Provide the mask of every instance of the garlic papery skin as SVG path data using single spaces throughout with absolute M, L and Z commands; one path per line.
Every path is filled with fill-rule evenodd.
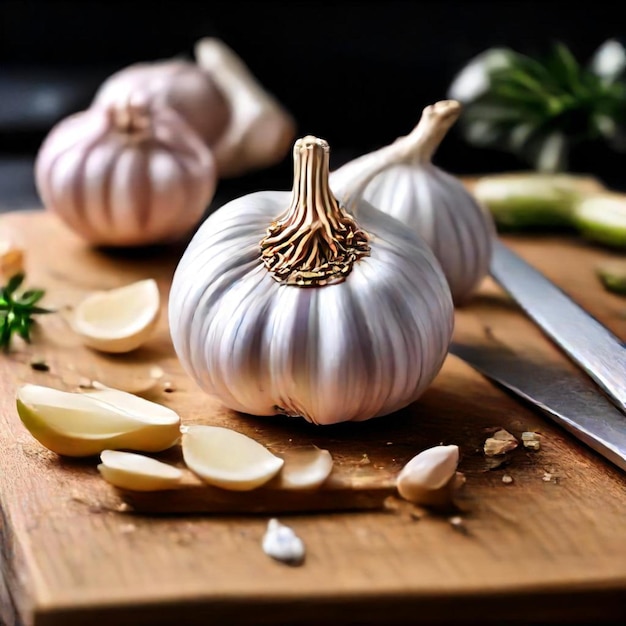
M 25 384 L 18 389 L 16 399 L 18 415 L 26 428 L 41 444 L 59 455 L 81 457 L 96 455 L 107 449 L 126 449 L 147 452 L 158 452 L 171 447 L 180 439 L 180 417 L 172 409 L 116 389 L 103 389 L 87 393 L 69 392 L 32 384 Z
M 433 154 L 461 112 L 461 106 L 457 101 L 448 100 L 438 102 L 425 108 L 417 125 L 409 135 L 400 138 L 391 144 L 347 163 L 331 174 L 331 188 L 349 206 L 357 196 L 367 200 L 378 209 L 395 217 L 411 228 L 427 242 L 440 262 L 449 284 L 456 305 L 462 305 L 468 301 L 488 274 L 496 231 L 492 215 L 468 190 L 458 178 L 444 171 L 432 162 Z
M 459 457 L 459 448 L 455 445 L 439 445 L 427 449 L 419 453 L 406 463 L 397 476 L 397 489 L 400 496 L 405 499 L 416 504 L 429 505 L 437 503 L 441 504 L 449 499 L 448 487 L 455 480 Z
M 296 123 L 293 117 L 277 99 L 262 86 L 239 56 L 219 38 L 204 37 L 195 44 L 195 55 L 198 64 L 215 82 L 230 106 L 230 121 L 225 131 L 211 146 L 217 162 L 220 177 L 226 178 L 239 176 L 249 171 L 265 168 L 274 165 L 286 157 L 295 138 Z
M 93 108 L 73 115 L 59 122 L 46 137 L 38 153 L 35 166 L 36 185 L 44 206 L 57 215 L 74 231 L 91 244 L 107 246 L 135 246 L 165 243 L 186 237 L 201 219 L 213 196 L 217 182 L 215 163 L 210 151 L 176 112 L 165 108 L 151 109 L 138 100 L 105 109 Z
M 231 112 L 229 104 L 209 73 L 204 71 L 194 62 L 182 59 L 173 59 L 136 63 L 121 69 L 113 74 L 102 83 L 95 95 L 91 106 L 108 108 L 125 104 L 132 97 L 140 96 L 153 107 L 174 109 L 199 135 L 208 146 L 212 146 L 223 134 L 230 123 Z
M 415 401 L 431 383 L 443 364 L 450 344 L 454 320 L 452 297 L 441 267 L 428 246 L 399 221 L 372 208 L 365 200 L 358 203 L 358 221 L 336 201 L 328 185 L 329 145 L 323 140 L 308 135 L 294 144 L 294 182 L 292 191 L 257 192 L 235 199 L 211 214 L 195 234 L 175 270 L 169 297 L 169 326 L 175 350 L 184 369 L 199 386 L 233 410 L 256 415 L 289 414 L 319 424 L 364 420 L 396 411 Z

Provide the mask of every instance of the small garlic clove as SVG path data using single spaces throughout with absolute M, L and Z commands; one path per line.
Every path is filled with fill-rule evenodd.
M 19 388 L 17 394 L 17 410 L 20 418 L 27 429 L 41 444 L 58 454 L 66 456 L 83 457 L 99 454 L 105 449 L 120 448 L 145 452 L 158 452 L 173 446 L 180 439 L 180 417 L 172 409 L 119 390 L 109 389 L 85 393 L 63 391 L 43 386 L 27 384 Z
M 192 471 L 209 484 L 234 491 L 246 491 L 254 489 L 264 484 L 274 477 L 284 465 L 284 460 L 274 455 L 264 446 L 248 436 L 228 428 L 204 425 L 192 425 L 185 429 L 182 438 L 182 452 L 185 463 Z
M 126 353 L 138 348 L 150 338 L 154 331 L 160 315 L 160 292 L 155 279 L 145 279 L 106 291 L 92 293 L 81 301 L 75 308 L 72 319 L 72 328 L 80 337 L 85 345 L 100 351 L 110 353 Z
M 439 445 L 425 450 L 416 455 L 402 468 L 397 477 L 397 490 L 401 497 L 408 501 L 427 506 L 440 503 L 449 499 L 449 487 L 454 486 L 459 458 L 459 448 L 455 445 Z
M 262 540 L 262 549 L 266 554 L 274 559 L 290 565 L 300 565 L 304 561 L 305 555 L 305 547 L 303 542 L 297 535 L 293 529 L 288 526 L 283 524 L 273 517 L 268 523 L 267 528 Z
M 285 462 L 277 477 L 277 487 L 285 489 L 316 489 L 329 477 L 333 467 L 333 460 L 329 451 L 312 446 L 311 448 L 303 448 L 288 450 L 282 456 Z
M 172 489 L 178 486 L 183 476 L 183 471 L 173 466 L 144 455 L 116 450 L 103 450 L 100 456 L 101 462 L 97 468 L 106 481 L 119 488 L 137 491 L 152 491 Z

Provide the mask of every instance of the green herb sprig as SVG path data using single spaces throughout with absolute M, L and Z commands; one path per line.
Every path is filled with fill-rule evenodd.
M 624 151 L 624 138 L 626 130 L 626 83 L 622 66 L 626 61 L 626 49 L 617 47 L 617 42 L 608 42 L 617 56 L 614 73 L 604 74 L 594 64 L 582 65 L 566 45 L 557 42 L 544 58 L 534 58 L 507 48 L 491 49 L 467 65 L 475 76 L 483 72 L 485 87 L 473 94 L 464 103 L 465 110 L 459 128 L 469 144 L 479 147 L 491 147 L 517 155 L 539 171 L 550 172 L 568 171 L 570 152 L 574 147 L 592 142 L 603 142 L 610 148 L 618 152 Z
M 21 273 L 10 278 L 5 286 L 0 287 L 0 349 L 6 353 L 10 348 L 13 336 L 17 335 L 22 338 L 25 342 L 30 343 L 31 339 L 31 328 L 35 322 L 32 315 L 53 313 L 54 310 L 40 307 L 36 305 L 43 297 L 46 291 L 39 289 L 32 289 L 18 292 L 24 281 L 25 275 Z

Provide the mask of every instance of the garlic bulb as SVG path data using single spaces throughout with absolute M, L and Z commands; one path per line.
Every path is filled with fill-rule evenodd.
M 282 104 L 259 83 L 240 57 L 222 41 L 216 38 L 207 37 L 198 41 L 195 47 L 195 55 L 199 66 L 212 77 L 231 107 L 230 123 L 224 134 L 212 146 L 218 166 L 220 177 L 232 177 L 241 175 L 249 171 L 268 167 L 276 164 L 287 155 L 296 133 L 296 122 Z
M 461 108 L 458 102 L 449 100 L 439 102 L 425 108 L 418 124 L 410 134 L 398 139 L 394 143 L 345 164 L 331 175 L 331 186 L 334 190 L 343 189 L 343 195 L 339 197 L 348 204 L 358 197 L 366 199 L 377 208 L 394 216 L 415 230 L 430 246 L 441 264 L 449 284 L 456 306 L 467 302 L 489 271 L 495 230 L 492 216 L 463 185 L 460 180 L 432 163 L 433 154 L 460 114 Z
M 217 182 L 214 160 L 209 150 L 176 112 L 165 108 L 151 109 L 137 99 L 125 104 L 108 108 L 92 108 L 66 118 L 53 128 L 44 141 L 38 153 L 35 166 L 36 185 L 45 207 L 58 215 L 69 227 L 93 245 L 132 246 L 168 242 L 185 236 L 197 225 L 213 196 Z
M 105 80 L 96 93 L 92 105 L 110 107 L 125 103 L 132 97 L 140 96 L 153 107 L 166 107 L 174 109 L 200 136 L 205 143 L 210 146 L 216 142 L 224 132 L 230 121 L 230 106 L 210 75 L 200 69 L 196 63 L 179 59 L 135 63 L 118 71 Z
M 209 216 L 197 231 L 176 268 L 169 297 L 169 324 L 175 350 L 186 371 L 203 389 L 234 410 L 257 415 L 290 414 L 318 424 L 367 419 L 399 410 L 419 397 L 440 370 L 450 343 L 455 315 L 451 295 L 439 263 L 424 242 L 396 220 L 364 203 L 358 202 L 358 222 L 334 198 L 328 184 L 329 147 L 325 141 L 308 135 L 294 145 L 294 181 L 292 191 L 255 192 L 231 201 Z

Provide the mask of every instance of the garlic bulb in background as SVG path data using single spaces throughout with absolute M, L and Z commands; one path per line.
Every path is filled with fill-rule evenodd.
M 208 37 L 198 41 L 195 47 L 196 62 L 177 59 L 137 63 L 122 69 L 111 76 L 102 84 L 93 101 L 94 106 L 120 105 L 126 102 L 130 95 L 138 95 L 155 107 L 170 107 L 176 110 L 199 135 L 213 153 L 220 178 L 239 176 L 253 170 L 271 166 L 285 158 L 295 137 L 296 125 L 293 118 L 276 98 L 266 91 L 235 52 L 219 39 Z
M 169 297 L 169 325 L 175 350 L 186 372 L 204 389 L 232 409 L 254 415 L 290 414 L 320 424 L 366 419 L 391 413 L 418 399 L 440 370 L 448 350 L 453 330 L 454 310 L 450 291 L 438 261 L 423 241 L 400 223 L 362 201 L 358 202 L 358 222 L 340 205 L 330 191 L 328 180 L 329 148 L 325 141 L 309 136 L 297 141 L 294 147 L 294 181 L 292 191 L 255 192 L 229 202 L 209 216 L 194 235 L 175 272 Z
M 174 109 L 200 136 L 207 145 L 211 146 L 222 136 L 230 121 L 230 106 L 210 75 L 199 68 L 195 62 L 174 59 L 168 60 L 136 63 L 118 71 L 103 82 L 93 99 L 93 106 L 101 106 L 108 107 L 126 103 L 130 98 L 139 96 L 153 107 L 166 107 Z
M 492 216 L 465 187 L 460 180 L 432 163 L 433 154 L 460 114 L 461 106 L 457 101 L 440 101 L 425 108 L 418 124 L 409 135 L 397 139 L 394 143 L 349 162 L 331 174 L 331 188 L 344 190 L 338 197 L 348 204 L 362 197 L 379 209 L 395 217 L 416 231 L 430 246 L 440 262 L 448 281 L 456 306 L 468 301 L 489 271 L 495 230 Z
M 295 138 L 297 122 L 282 104 L 259 83 L 239 56 L 223 42 L 216 38 L 207 37 L 198 41 L 195 47 L 195 55 L 199 66 L 210 75 L 224 95 L 231 108 L 229 124 L 224 133 L 212 146 L 218 166 L 220 177 L 235 177 L 250 171 L 269 167 L 276 164 L 286 157 Z
M 59 122 L 46 137 L 38 153 L 35 165 L 36 184 L 44 206 L 55 213 L 72 229 L 91 244 L 111 246 L 134 246 L 169 242 L 187 235 L 199 223 L 213 196 L 217 183 L 215 163 L 210 151 L 176 112 L 166 108 L 151 109 L 144 104 L 133 101 L 122 105 L 90 109 L 73 115 Z

